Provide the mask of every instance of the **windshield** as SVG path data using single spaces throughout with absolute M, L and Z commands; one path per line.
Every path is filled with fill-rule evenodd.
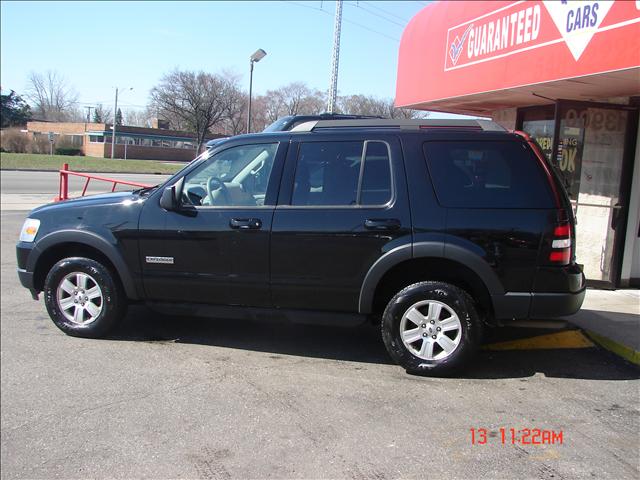
M 271 132 L 284 131 L 286 126 L 294 117 L 292 116 L 286 116 L 279 119 L 268 126 L 262 131 L 265 132 Z

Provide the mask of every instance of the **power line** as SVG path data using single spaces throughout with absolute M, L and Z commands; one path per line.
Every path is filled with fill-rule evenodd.
M 365 26 L 361 24 L 345 18 L 342 19 L 346 22 L 355 25 L 361 28 L 377 34 L 399 43 L 400 41 L 399 39 L 378 31 Z M 334 16 L 331 13 L 322 9 L 308 5 L 302 4 L 294 1 L 280 0 L 282 2 L 286 4 L 290 4 L 302 7 L 307 8 L 320 12 L 324 13 L 330 16 Z
M 358 3 L 366 3 L 370 7 L 382 12 L 387 15 L 395 18 L 401 21 L 406 25 L 406 24 L 410 21 L 397 15 L 393 13 L 381 8 L 374 4 L 374 2 L 364 1 L 362 1 Z
M 405 26 L 404 24 L 401 24 L 394 20 L 392 20 L 388 18 L 370 10 L 358 4 L 350 3 L 346 3 L 350 6 L 355 7 L 364 11 L 370 14 L 371 15 L 375 16 L 402 28 L 406 27 Z
M 398 43 L 400 42 L 400 39 L 390 36 L 370 28 L 358 23 L 345 18 L 344 21 L 360 27 L 371 32 L 378 34 L 385 37 Z

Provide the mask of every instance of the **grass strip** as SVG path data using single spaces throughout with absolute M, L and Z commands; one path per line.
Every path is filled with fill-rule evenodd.
M 70 170 L 83 172 L 104 173 L 134 173 L 157 174 L 173 174 L 187 163 L 174 164 L 158 160 L 144 160 L 99 158 L 95 157 L 33 154 L 7 153 L 2 152 L 0 156 L 0 170 L 23 170 L 56 171 L 60 169 L 64 163 L 68 163 Z

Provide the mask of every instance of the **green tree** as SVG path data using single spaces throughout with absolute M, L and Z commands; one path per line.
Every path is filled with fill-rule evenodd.
M 117 109 L 116 115 L 115 122 L 117 126 L 122 126 L 123 124 L 123 116 L 122 112 L 120 108 Z
M 30 108 L 20 96 L 15 91 L 11 90 L 9 94 L 5 95 L 0 95 L 1 103 L 0 123 L 2 128 L 13 126 L 18 126 L 25 125 L 32 117 L 32 113 Z
M 111 123 L 111 112 L 107 109 L 101 104 L 97 104 L 94 111 L 93 118 L 93 123 Z

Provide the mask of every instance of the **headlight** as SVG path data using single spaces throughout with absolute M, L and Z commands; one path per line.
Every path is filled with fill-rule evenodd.
M 27 218 L 24 223 L 20 235 L 19 240 L 23 242 L 33 242 L 37 234 L 40 224 L 40 220 L 37 219 Z

